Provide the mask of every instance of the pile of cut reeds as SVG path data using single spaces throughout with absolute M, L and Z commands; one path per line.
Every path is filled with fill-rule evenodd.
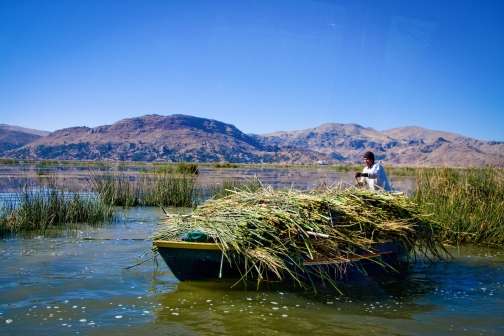
M 228 196 L 218 199 L 211 199 L 201 205 L 190 215 L 168 215 L 161 229 L 150 238 L 154 240 L 175 240 L 179 235 L 192 230 L 199 230 L 218 242 L 225 255 L 229 256 L 229 251 L 235 251 L 244 256 L 250 269 L 245 272 L 255 272 L 258 278 L 262 278 L 266 272 L 275 274 L 282 280 L 282 275 L 287 273 L 299 282 L 303 282 L 288 266 L 286 262 L 302 269 L 302 258 L 307 256 L 312 259 L 338 259 L 338 257 L 357 255 L 357 250 L 371 251 L 373 247 L 377 243 L 393 240 L 403 244 L 407 249 L 431 257 L 444 258 L 446 251 L 436 236 L 438 225 L 420 212 L 418 207 L 403 195 L 352 188 L 345 189 L 333 187 L 318 188 L 312 191 L 288 190 L 275 190 L 270 187 L 264 187 L 255 191 L 234 189 Z

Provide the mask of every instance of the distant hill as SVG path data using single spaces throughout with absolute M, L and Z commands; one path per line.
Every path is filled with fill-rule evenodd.
M 2 127 L 8 125 L 0 125 L 0 158 L 7 151 L 19 148 L 40 138 L 41 136 L 33 133 L 29 133 L 18 130 L 24 128 L 16 127 L 9 128 L 7 127 Z
M 395 139 L 391 138 L 386 135 L 371 128 L 365 128 L 356 124 L 324 124 L 310 129 L 287 132 L 279 132 L 257 136 L 256 139 L 264 143 L 281 147 L 289 146 L 307 148 L 327 155 L 334 160 L 341 161 L 346 161 L 350 163 L 361 163 L 363 154 L 365 150 L 375 151 L 378 156 L 396 143 Z
M 227 162 L 242 163 L 281 163 L 296 162 L 307 164 L 325 159 L 325 155 L 305 149 L 280 149 L 276 146 L 263 144 L 253 137 L 245 134 L 232 125 L 213 120 L 183 115 L 162 116 L 158 115 L 147 115 L 141 117 L 121 120 L 116 123 L 93 128 L 83 127 L 68 128 L 56 131 L 46 137 L 37 139 L 23 147 L 6 153 L 7 157 L 22 159 L 96 160 L 149 161 Z
M 430 144 L 434 143 L 440 139 L 443 139 L 450 143 L 457 144 L 468 147 L 468 149 L 472 149 L 487 154 L 494 154 L 498 156 L 504 156 L 504 142 L 496 141 L 486 141 L 478 140 L 468 137 L 463 136 L 458 134 L 440 131 L 434 131 L 415 126 L 410 126 L 406 127 L 396 128 L 382 132 L 385 134 L 400 141 L 407 142 L 414 141 L 421 141 L 426 144 Z
M 0 124 L 0 130 L 7 130 L 21 132 L 36 135 L 42 137 L 46 136 L 51 133 L 49 132 L 38 130 L 31 129 L 22 127 L 9 125 L 5 124 Z
M 362 153 L 369 150 L 375 152 L 376 159 L 390 166 L 437 167 L 441 166 L 460 167 L 481 167 L 491 164 L 504 165 L 504 142 L 479 140 L 452 133 L 429 130 L 414 126 L 396 128 L 382 132 L 355 124 L 326 124 L 310 129 L 259 135 L 245 134 L 232 125 L 214 120 L 177 114 L 169 116 L 151 115 L 121 120 L 111 125 L 95 127 L 75 127 L 58 130 L 43 137 L 0 127 L 0 156 L 21 159 L 95 160 L 148 161 L 165 161 L 257 163 L 298 164 L 311 165 L 323 160 L 331 164 L 362 165 Z
M 287 146 L 301 147 L 326 154 L 331 159 L 353 164 L 362 163 L 362 154 L 368 150 L 374 152 L 377 159 L 387 164 L 397 166 L 410 166 L 433 167 L 439 166 L 462 167 L 480 167 L 491 164 L 497 164 L 502 165 L 504 161 L 504 142 L 490 141 L 482 141 L 452 133 L 429 130 L 414 126 L 397 128 L 381 132 L 354 124 L 325 124 L 317 127 L 305 130 L 257 135 L 256 139 L 266 144 L 282 147 Z

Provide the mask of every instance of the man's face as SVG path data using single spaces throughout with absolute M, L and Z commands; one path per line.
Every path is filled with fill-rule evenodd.
M 368 158 L 364 158 L 364 162 L 368 168 L 370 168 L 374 162 L 374 161 Z

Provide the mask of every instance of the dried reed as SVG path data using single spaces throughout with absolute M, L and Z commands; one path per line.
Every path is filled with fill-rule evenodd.
M 225 255 L 229 258 L 231 251 L 237 252 L 246 259 L 248 267 L 245 273 L 256 273 L 258 278 L 265 278 L 269 272 L 275 274 L 281 279 L 286 274 L 293 278 L 301 285 L 306 285 L 305 281 L 299 274 L 304 271 L 302 261 L 305 256 L 314 259 L 336 259 L 351 256 L 357 256 L 359 250 L 372 251 L 374 244 L 391 240 L 399 242 L 409 250 L 443 259 L 445 251 L 437 237 L 438 226 L 419 211 L 418 207 L 403 195 L 362 190 L 354 188 L 344 189 L 332 187 L 318 188 L 310 192 L 295 190 L 275 190 L 270 187 L 263 187 L 255 191 L 233 189 L 228 196 L 218 199 L 211 199 L 200 206 L 190 215 L 179 216 L 169 215 L 164 222 L 164 226 L 150 238 L 154 240 L 175 240 L 179 235 L 192 230 L 200 230 L 218 243 Z M 328 275 L 320 273 L 314 275 L 323 279 Z M 325 237 L 320 239 L 313 239 L 313 237 Z

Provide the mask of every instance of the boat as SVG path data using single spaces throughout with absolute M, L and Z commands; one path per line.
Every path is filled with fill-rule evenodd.
M 235 190 L 228 196 L 207 201 L 190 214 L 166 214 L 160 230 L 151 237 L 155 246 L 152 250 L 160 255 L 177 279 L 182 281 L 230 279 L 296 283 L 306 288 L 319 281 L 335 282 L 352 278 L 356 275 L 373 275 L 377 273 L 402 271 L 403 266 L 408 264 L 410 252 L 415 245 L 420 254 L 430 253 L 437 256 L 442 248 L 436 236 L 436 223 L 431 222 L 405 196 L 350 188 L 346 189 L 323 187 L 314 191 L 261 189 L 256 191 L 244 190 Z
M 242 279 L 246 277 L 254 277 L 253 273 L 247 271 L 247 263 L 244 257 L 232 249 L 223 254 L 223 248 L 218 243 L 210 242 L 196 242 L 157 240 L 152 243 L 157 247 L 157 251 L 176 278 L 180 281 L 192 281 L 226 279 Z M 351 255 L 342 256 L 332 259 L 313 259 L 303 255 L 297 264 L 303 267 L 296 266 L 292 259 L 284 260 L 291 272 L 295 272 L 297 278 L 308 278 L 312 281 L 310 274 L 323 274 L 335 281 L 346 279 L 357 273 L 359 274 L 372 275 L 378 272 L 387 272 L 400 270 L 408 261 L 410 249 L 399 242 L 393 241 L 378 243 L 368 250 L 358 249 Z M 265 276 L 270 279 L 275 278 L 271 272 Z M 288 278 L 288 274 L 284 274 L 283 280 Z

